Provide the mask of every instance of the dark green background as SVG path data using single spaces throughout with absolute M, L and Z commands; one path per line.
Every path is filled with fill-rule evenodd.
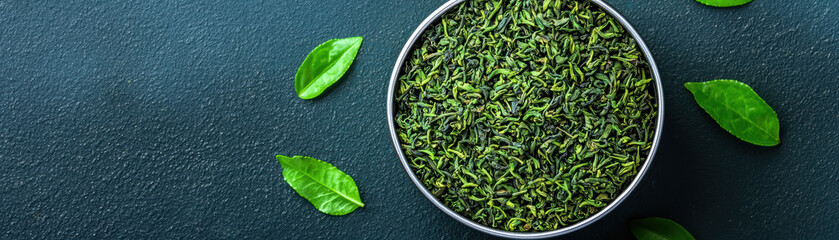
M 483 238 L 487 236 L 463 226 L 432 206 L 408 180 L 392 149 L 386 126 L 386 89 L 396 56 L 415 27 L 444 1 L 322 1 L 300 0 L 258 1 L 0 1 L 0 235 L 4 239 L 37 238 L 221 238 L 442 239 Z M 710 8 L 689 0 L 610 0 L 635 26 L 650 47 L 662 73 L 666 110 L 663 138 L 652 169 L 629 199 L 599 222 L 569 235 L 568 239 L 631 239 L 626 222 L 634 217 L 661 216 L 678 221 L 700 239 L 839 239 L 839 167 L 836 162 L 839 146 L 839 2 L 831 0 L 758 0 L 741 8 Z M 780 115 L 782 145 L 770 148 L 747 145 L 724 131 L 694 103 L 683 82 L 733 78 L 751 85 Z M 330 162 L 354 177 L 367 206 L 341 218 L 321 214 L 283 182 L 274 154 L 307 155 Z M 319 98 L 307 102 L 296 97 L 293 87 L 294 72 L 310 50 L 330 38 L 357 36 L 366 37 L 357 60 L 344 78 Z

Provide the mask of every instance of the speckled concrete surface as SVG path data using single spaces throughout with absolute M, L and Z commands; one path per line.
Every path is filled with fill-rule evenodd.
M 301 1 L 132 1 L 0 1 L 0 239 L 137 238 L 434 239 L 488 238 L 445 216 L 420 195 L 402 171 L 390 145 L 385 122 L 385 92 L 391 68 L 405 40 L 421 20 L 445 1 Z M 720 9 L 703 6 L 690 0 L 611 0 L 634 24 L 650 46 L 663 76 L 666 101 L 666 118 L 662 147 L 648 176 L 626 202 L 601 221 L 571 235 L 567 239 L 631 239 L 626 221 L 634 217 L 661 216 L 677 220 L 700 239 L 839 239 L 839 103 L 839 1 L 800 0 L 758 0 L 744 7 Z M 741 142 L 718 127 L 694 102 L 682 83 L 730 77 L 750 84 L 780 114 L 782 145 L 765 149 Z M 319 213 L 283 182 L 274 154 L 307 155 L 328 161 L 355 177 L 367 206 L 341 218 Z M 357 61 L 341 82 L 313 101 L 298 100 L 293 89 L 293 75 L 308 51 L 329 38 L 356 36 L 366 37 Z

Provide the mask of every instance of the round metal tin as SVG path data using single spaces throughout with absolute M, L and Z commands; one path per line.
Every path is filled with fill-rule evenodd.
M 655 136 L 649 153 L 637 176 L 615 200 L 593 215 L 581 221 L 555 230 L 540 232 L 513 232 L 496 229 L 475 222 L 455 212 L 438 200 L 425 188 L 411 169 L 399 142 L 395 128 L 394 118 L 395 114 L 394 103 L 394 96 L 399 75 L 404 62 L 423 32 L 449 10 L 467 0 L 450 0 L 441 6 L 427 17 L 415 30 L 404 46 L 396 62 L 391 77 L 387 97 L 387 119 L 390 136 L 396 153 L 406 173 L 414 184 L 429 201 L 446 214 L 460 222 L 474 229 L 494 236 L 517 239 L 539 239 L 559 236 L 570 233 L 585 227 L 601 218 L 610 212 L 625 200 L 631 192 L 635 189 L 650 167 L 660 141 L 664 116 L 664 105 L 660 75 L 655 62 L 647 46 L 638 33 L 623 15 L 610 5 L 601 0 L 591 0 L 591 2 L 598 6 L 617 20 L 636 41 L 650 65 L 655 88 L 658 107 Z

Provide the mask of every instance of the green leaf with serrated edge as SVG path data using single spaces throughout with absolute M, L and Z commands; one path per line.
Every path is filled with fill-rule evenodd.
M 300 156 L 290 157 L 279 155 L 275 156 L 283 168 L 282 174 L 285 180 L 298 194 L 311 202 L 319 211 L 332 215 L 344 215 L 353 212 L 356 208 L 364 206 L 360 198 L 358 189 L 353 179 L 348 175 L 328 163 L 313 158 Z
M 746 84 L 733 80 L 716 80 L 707 82 L 691 82 L 685 83 L 685 87 L 693 94 L 696 101 L 720 126 L 742 140 L 759 146 L 774 146 L 780 144 L 779 129 L 779 122 L 776 112 Z
M 698 2 L 709 6 L 720 7 L 731 7 L 743 5 L 752 1 L 754 0 L 697 0 Z
M 335 83 L 342 77 L 352 64 L 363 41 L 363 37 L 350 37 L 352 38 L 336 39 L 330 40 L 316 47 L 306 58 L 299 68 L 295 76 L 295 90 L 300 98 L 305 99 L 311 99 L 317 97 L 330 86 Z
M 687 230 L 677 223 L 671 220 L 663 218 L 652 217 L 650 218 L 636 219 L 630 221 L 630 229 L 634 236 L 639 240 L 696 240 Z

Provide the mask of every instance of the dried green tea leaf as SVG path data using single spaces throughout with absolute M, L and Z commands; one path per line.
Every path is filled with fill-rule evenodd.
M 639 173 L 653 145 L 658 117 L 658 108 L 653 73 L 641 47 L 621 23 L 591 1 L 471 0 L 467 0 L 449 10 L 440 20 L 425 30 L 401 67 L 394 95 L 394 123 L 400 146 L 413 173 L 428 191 L 452 210 L 482 225 L 507 231 L 528 232 L 549 231 L 583 221 L 614 202 Z
M 634 236 L 639 240 L 695 240 L 691 234 L 679 224 L 671 220 L 663 218 L 652 217 L 648 218 L 638 219 L 630 221 L 630 229 Z
M 779 131 L 779 122 L 776 112 L 746 84 L 733 80 L 716 80 L 707 82 L 691 82 L 685 83 L 685 87 L 692 92 L 698 104 L 723 128 L 742 140 L 759 146 L 774 146 L 780 144 Z
M 309 157 L 296 156 L 291 158 L 277 154 L 277 159 L 283 167 L 283 174 L 284 179 L 297 193 L 311 202 L 319 211 L 332 215 L 344 215 L 353 212 L 356 208 L 364 206 L 360 198 L 358 189 L 353 179 L 348 175 L 328 163 Z
M 318 96 L 327 88 L 339 80 L 352 64 L 363 41 L 363 37 L 350 37 L 352 38 L 336 39 L 330 40 L 316 47 L 306 58 L 298 70 L 295 77 L 295 90 L 300 98 L 305 99 L 311 99 Z
M 731 7 L 743 5 L 744 5 L 754 0 L 696 0 L 701 3 L 709 6 L 720 7 Z

